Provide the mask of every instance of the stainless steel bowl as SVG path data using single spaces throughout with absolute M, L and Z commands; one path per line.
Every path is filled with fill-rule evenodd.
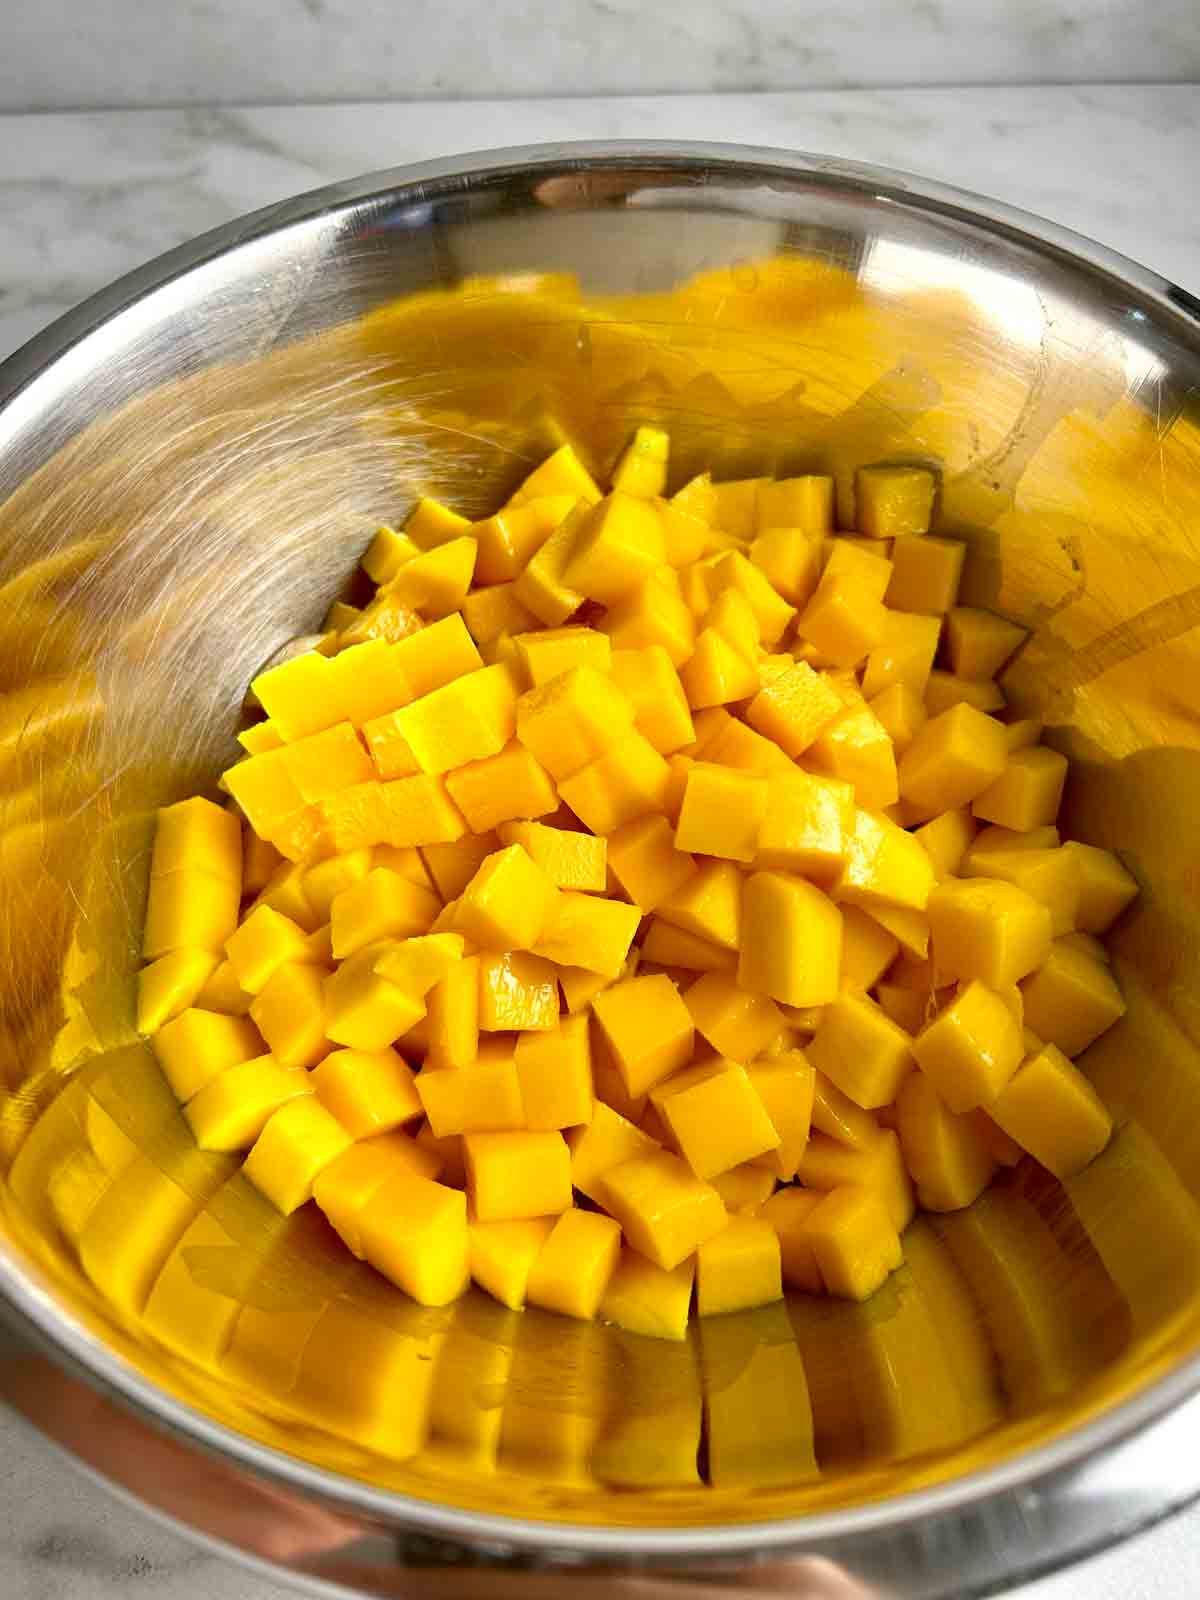
M 0 368 L 0 833 L 1 1295 L 53 1362 L 25 1364 L 7 1392 L 84 1458 L 191 1528 L 300 1576 L 371 1593 L 466 1593 L 465 1565 L 490 1565 L 489 1587 L 552 1594 L 563 1581 L 611 1594 L 643 1567 L 706 1584 L 819 1592 L 818 1553 L 887 1594 L 971 1596 L 1098 1549 L 1200 1493 L 1194 1434 L 1200 1419 L 1200 1084 L 1195 816 L 1200 731 L 1200 302 L 1160 278 L 1073 235 L 995 204 L 897 173 L 763 149 L 627 144 L 526 149 L 460 158 L 335 186 L 228 225 L 120 282 L 47 331 Z M 446 1315 L 419 1314 L 341 1256 L 305 1213 L 275 1237 L 228 1168 L 191 1150 L 130 1018 L 152 807 L 211 781 L 227 759 L 244 682 L 288 637 L 314 628 L 374 529 L 425 490 L 482 510 L 565 432 L 602 470 L 637 420 L 669 425 L 679 466 L 714 461 L 724 475 L 818 465 L 840 482 L 863 460 L 923 459 L 939 468 L 939 528 L 970 545 L 965 597 L 1031 623 L 1036 635 L 1005 686 L 1073 759 L 1069 822 L 1080 837 L 1121 849 L 1144 891 L 1112 942 L 1130 1014 L 1084 1061 L 1122 1123 L 1109 1153 L 1065 1188 L 1022 1168 L 964 1216 L 915 1225 L 908 1267 L 867 1308 L 789 1306 L 727 1320 L 682 1352 L 534 1313 L 515 1319 L 472 1299 Z M 704 1419 L 704 1481 L 685 1456 Z

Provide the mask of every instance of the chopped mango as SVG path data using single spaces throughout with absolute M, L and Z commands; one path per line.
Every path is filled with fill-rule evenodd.
M 949 978 L 978 979 L 995 988 L 1020 981 L 1044 962 L 1051 949 L 1050 911 L 1024 890 L 1009 882 L 981 877 L 969 880 L 947 879 L 930 893 L 927 905 L 935 963 Z
M 902 1263 L 902 1247 L 879 1194 L 859 1186 L 844 1186 L 827 1193 L 804 1221 L 823 1286 L 832 1295 L 863 1301 Z
M 969 982 L 947 1007 L 943 1008 L 910 1045 L 917 1061 L 951 1112 L 961 1114 L 992 1103 L 1019 1066 L 1024 1052 L 1020 1024 L 999 993 L 978 980 Z
M 812 769 L 853 785 L 858 806 L 879 812 L 896 803 L 899 792 L 895 751 L 887 731 L 869 705 L 861 701 L 847 707 L 824 728 L 808 749 L 805 760 Z
M 796 634 L 833 664 L 840 667 L 855 667 L 880 643 L 885 633 L 887 614 L 881 597 L 877 597 L 866 583 L 851 576 L 841 577 L 827 566 L 825 574 L 796 623 Z
M 946 614 L 945 625 L 947 658 L 951 671 L 965 678 L 978 680 L 995 678 L 1028 636 L 1028 630 L 988 611 L 977 608 L 955 606 Z
M 891 1103 L 913 1064 L 912 1040 L 871 997 L 860 991 L 844 990 L 826 1005 L 820 1025 L 807 1049 L 809 1062 L 857 1105 L 867 1110 Z
M 155 1056 L 177 1098 L 184 1103 L 227 1068 L 250 1060 L 262 1054 L 262 1039 L 250 1019 L 187 1008 L 160 1028 L 153 1041 Z
M 559 783 L 579 772 L 632 732 L 634 709 L 613 682 L 591 667 L 576 667 L 521 696 L 516 707 L 517 736 Z
M 670 654 L 660 643 L 640 648 L 618 648 L 612 652 L 611 677 L 634 710 L 634 727 L 664 756 L 691 744 L 695 737 L 694 725 L 686 695 Z
M 313 1069 L 311 1081 L 320 1101 L 354 1139 L 365 1139 L 390 1132 L 416 1122 L 424 1112 L 411 1069 L 395 1050 L 388 1048 L 374 1053 L 340 1049 L 329 1054 Z
M 510 1058 L 493 1062 L 478 1061 L 469 1068 L 458 1071 L 421 1072 L 416 1079 L 416 1088 L 433 1133 L 438 1139 L 457 1134 L 519 1130 L 524 1127 L 524 1115 L 515 1063 Z
M 1014 849 L 969 850 L 960 869 L 964 877 L 982 876 L 1015 884 L 1044 906 L 1050 914 L 1052 938 L 1074 931 L 1081 890 L 1080 864 L 1077 857 L 1061 848 L 1041 849 L 1019 847 Z
M 143 957 L 149 962 L 172 951 L 185 948 L 220 950 L 236 929 L 240 896 L 240 883 L 189 870 L 154 877 L 150 880 L 142 946 Z
M 634 1250 L 623 1249 L 597 1309 L 602 1319 L 628 1331 L 648 1337 L 685 1341 L 695 1270 L 690 1260 L 667 1272 Z
M 674 1075 L 652 1093 L 652 1099 L 675 1144 L 697 1177 L 706 1179 L 780 1147 L 780 1138 L 744 1067 L 734 1061 L 721 1059 L 696 1065 Z
M 775 1190 L 776 1180 L 772 1171 L 757 1162 L 766 1158 L 758 1158 L 758 1161 L 747 1162 L 714 1176 L 709 1180 L 720 1196 L 729 1216 L 754 1215 Z
M 809 1225 L 813 1213 L 824 1197 L 822 1193 L 793 1187 L 778 1190 L 761 1208 L 758 1217 L 773 1229 L 779 1241 L 782 1280 L 790 1285 L 807 1293 L 821 1294 L 825 1288 L 817 1262 L 814 1246 L 814 1236 Z
M 751 862 L 757 853 L 760 826 L 766 813 L 768 797 L 766 778 L 697 760 L 689 769 L 676 832 L 676 845 L 679 850 L 735 861 Z
M 1112 852 L 1074 841 L 1067 841 L 1062 848 L 1077 859 L 1080 869 L 1080 896 L 1077 914 L 1078 929 L 1091 934 L 1103 935 L 1138 894 L 1138 883 Z
M 642 1095 L 687 1064 L 691 1057 L 694 1040 L 693 1019 L 671 980 L 660 973 L 617 982 L 596 995 L 592 1003 L 594 1019 L 611 1050 L 626 1091 L 632 1096 Z
M 554 1226 L 555 1218 L 548 1216 L 516 1221 L 488 1222 L 470 1221 L 469 1226 L 469 1266 L 472 1279 L 502 1304 L 517 1311 L 524 1306 L 528 1281 L 535 1262 Z
M 548 772 L 524 745 L 514 741 L 497 754 L 465 765 L 446 775 L 446 790 L 475 834 L 486 833 L 505 822 L 546 816 L 558 807 L 558 797 Z
M 742 987 L 730 972 L 707 972 L 688 986 L 683 998 L 695 1028 L 720 1055 L 743 1062 L 752 1060 L 765 1052 L 784 1030 L 785 1020 L 778 1007 L 766 995 L 753 993 Z
M 782 1298 L 781 1250 L 779 1236 L 770 1222 L 761 1218 L 733 1216 L 721 1231 L 700 1244 L 697 1251 L 696 1268 L 697 1311 L 701 1317 L 747 1310 Z
M 664 1270 L 672 1270 L 727 1224 L 727 1217 L 723 1203 L 713 1186 L 696 1177 L 682 1159 L 664 1150 L 627 1160 L 609 1169 L 597 1181 L 599 1197 L 606 1210 L 619 1222 L 628 1244 Z
M 481 1032 L 552 1030 L 559 1021 L 559 997 L 555 966 L 543 958 L 523 951 L 513 950 L 500 954 L 485 953 L 479 960 L 479 998 L 478 1025 Z
M 909 1076 L 898 1096 L 896 1126 L 906 1166 L 915 1184 L 918 1201 L 926 1210 L 941 1212 L 957 1210 L 970 1205 L 990 1182 L 996 1165 L 979 1123 L 973 1116 L 954 1114 L 941 1098 L 931 1075 L 921 1072 Z
M 161 808 L 158 814 L 151 864 L 151 879 L 179 872 L 200 873 L 241 886 L 243 873 L 242 830 L 237 816 L 208 800 L 198 797 Z
M 988 1111 L 999 1128 L 1063 1182 L 1076 1176 L 1107 1144 L 1113 1128 L 1111 1115 L 1090 1083 L 1059 1048 L 1050 1043 L 1026 1059 Z
M 742 942 L 742 876 L 734 863 L 713 861 L 701 864 L 657 909 L 658 917 L 703 940 L 731 951 L 739 950 Z
M 1025 1024 L 1035 1035 L 1053 1045 L 1068 1057 L 1076 1057 L 1124 1015 L 1126 1007 L 1118 985 L 1107 966 L 1055 940 L 1039 967 L 1021 982 Z
M 824 1005 L 838 997 L 841 964 L 842 920 L 840 911 L 821 890 L 801 879 L 774 872 L 756 872 L 746 879 L 743 903 L 743 925 L 738 968 L 738 981 L 745 989 L 796 1006 Z
M 474 1218 L 481 1222 L 521 1220 L 566 1212 L 572 1206 L 571 1156 L 560 1132 L 546 1131 L 497 1131 L 467 1132 L 464 1141 L 465 1162 Z M 487 1069 L 480 1067 L 465 1075 L 472 1077 Z M 440 1076 L 458 1078 L 463 1074 L 444 1074 Z
M 592 1119 L 587 1125 L 575 1128 L 566 1136 L 571 1155 L 571 1177 L 574 1188 L 592 1200 L 599 1202 L 601 1180 L 609 1170 L 635 1157 L 654 1153 L 659 1147 L 654 1140 L 602 1101 L 597 1101 Z
M 936 480 L 929 470 L 915 467 L 877 465 L 858 468 L 854 477 L 855 525 L 862 534 L 879 539 L 926 534 L 931 520 Z
M 383 947 L 372 943 L 343 961 L 325 983 L 326 1036 L 335 1043 L 354 1050 L 373 1052 L 385 1050 L 424 1017 L 426 1008 L 424 1000 L 400 989 L 375 973 L 374 964 Z
M 618 1261 L 621 1244 L 621 1228 L 609 1217 L 583 1210 L 567 1210 L 559 1217 L 533 1265 L 526 1288 L 528 1303 L 588 1321 L 595 1316 Z
M 696 868 L 693 858 L 678 845 L 670 823 L 661 815 L 649 814 L 623 825 L 607 837 L 607 865 L 626 896 L 643 913 L 650 912 L 679 889 Z M 593 841 L 604 847 L 605 840 Z M 595 887 L 581 884 L 572 887 Z
M 326 1010 L 324 993 L 325 969 L 312 964 L 286 963 L 276 969 L 251 1004 L 249 1014 L 276 1060 L 286 1068 L 312 1068 L 327 1054 L 330 1048 L 326 1035 Z
M 501 848 L 485 859 L 460 895 L 454 921 L 457 930 L 483 948 L 495 950 L 530 950 L 536 945 L 555 916 L 560 890 L 519 844 Z
M 405 1175 L 393 1178 L 372 1193 L 360 1212 L 361 1243 L 366 1261 L 421 1305 L 442 1306 L 461 1296 L 469 1281 L 466 1199 L 463 1193 L 427 1179 Z
M 289 1215 L 313 1197 L 314 1184 L 319 1174 L 354 1143 L 351 1135 L 313 1094 L 293 1098 L 273 1112 L 249 1152 L 244 1165 L 245 1175 L 282 1215 Z
M 220 957 L 210 950 L 181 948 L 167 953 L 142 969 L 138 976 L 136 1025 L 139 1033 L 150 1035 L 183 1011 L 193 1006 L 220 964 Z
M 466 1067 L 476 1058 L 479 1041 L 479 1018 L 481 985 L 479 957 L 467 956 L 454 964 L 427 995 L 427 1019 L 429 1034 L 429 1046 L 424 1070 Z
M 268 1054 L 229 1066 L 208 1081 L 185 1105 L 184 1114 L 200 1149 L 214 1151 L 235 1151 L 249 1148 L 256 1140 L 270 1117 L 283 1105 L 300 1095 L 310 1096 L 313 1092 L 306 1073 L 302 1070 L 283 1068 Z
M 562 576 L 566 585 L 605 605 L 611 605 L 665 563 L 665 545 L 661 523 L 653 507 L 645 501 L 616 490 L 597 504 L 580 529 L 573 552 Z
M 534 948 L 537 954 L 562 966 L 581 968 L 615 979 L 620 975 L 641 920 L 641 913 L 637 907 L 572 891 L 560 891 L 550 920 Z
M 562 1130 L 591 1121 L 594 1104 L 593 1082 L 588 1020 L 585 1015 L 571 1015 L 549 1032 L 520 1034 L 514 1054 L 526 1127 L 534 1131 Z

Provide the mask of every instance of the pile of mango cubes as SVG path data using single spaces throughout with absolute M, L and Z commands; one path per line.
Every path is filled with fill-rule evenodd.
M 1112 1127 L 1106 1108 L 1072 1060 L 1124 1012 L 1100 936 L 1135 896 L 1136 884 L 1111 852 L 1060 839 L 1055 825 L 1068 764 L 1029 721 L 1008 719 L 996 675 L 1026 638 L 1021 627 L 956 601 L 965 547 L 929 533 L 936 481 L 928 470 L 883 465 L 857 471 L 855 533 L 834 533 L 834 483 L 824 476 L 712 483 L 706 473 L 666 497 L 668 438 L 639 428 L 603 494 L 569 445 L 549 456 L 497 513 L 473 523 L 427 498 L 400 531 L 382 527 L 362 560 L 374 592 L 364 606 L 334 605 L 321 642 L 260 674 L 251 693 L 264 715 L 238 735 L 247 754 L 223 776 L 226 806 L 196 797 L 160 812 L 146 921 L 138 1016 L 202 1149 L 246 1152 L 244 1172 L 284 1214 L 314 1199 L 349 1249 L 422 1304 L 445 1305 L 474 1282 L 514 1309 L 527 1303 L 661 1337 L 684 1338 L 689 1317 L 755 1307 L 796 1289 L 864 1299 L 902 1262 L 901 1234 L 916 1209 L 955 1210 L 1026 1153 L 1064 1179 L 1103 1149 Z

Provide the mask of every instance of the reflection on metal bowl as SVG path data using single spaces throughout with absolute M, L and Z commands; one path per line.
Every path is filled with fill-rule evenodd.
M 32 343 L 0 371 L 0 942 L 1 1292 L 57 1360 L 173 1435 L 130 1449 L 137 1423 L 36 1361 L 7 1390 L 83 1456 L 194 1528 L 303 1574 L 376 1594 L 465 1591 L 472 1563 L 521 1593 L 622 1592 L 620 1574 L 652 1565 L 724 1588 L 851 1594 L 853 1579 L 909 1596 L 966 1595 L 1095 1548 L 1200 1492 L 1190 1435 L 1200 1404 L 1200 1079 L 1194 802 L 1200 768 L 1200 431 L 1200 326 L 1167 284 L 1047 225 L 913 179 L 817 158 L 712 147 L 611 146 L 513 152 L 395 173 L 323 191 L 217 232 L 122 282 Z M 964 594 L 1036 629 L 1004 687 L 1073 760 L 1067 819 L 1076 836 L 1122 850 L 1144 893 L 1111 942 L 1130 1012 L 1083 1060 L 1121 1124 L 1109 1151 L 1065 1186 L 1024 1164 L 963 1213 L 918 1221 L 906 1236 L 906 1266 L 866 1305 L 788 1301 L 705 1323 L 679 1347 L 471 1297 L 441 1312 L 416 1308 L 346 1253 L 311 1206 L 281 1219 L 223 1157 L 198 1153 L 131 1015 L 153 808 L 209 783 L 227 760 L 245 681 L 292 636 L 314 629 L 380 520 L 396 521 L 419 492 L 479 513 L 564 436 L 603 472 L 638 421 L 670 428 L 677 474 L 832 471 L 842 497 L 858 463 L 918 460 L 939 471 L 938 528 L 969 545 Z

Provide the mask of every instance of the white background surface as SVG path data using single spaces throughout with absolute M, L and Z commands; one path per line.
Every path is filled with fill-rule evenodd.
M 802 0 L 447 0 L 37 0 L 6 5 L 0 65 L 0 110 L 484 96 L 533 96 L 725 90 L 809 89 L 888 85 L 1184 81 L 1200 77 L 1200 7 L 1192 0 Z
M 0 117 L 0 357 L 97 287 L 149 257 L 241 212 L 336 178 L 458 150 L 566 138 L 704 138 L 818 150 L 918 171 L 992 194 L 1090 234 L 1200 292 L 1200 87 L 1181 83 L 1067 88 L 953 88 L 463 105 L 367 105 Z M 34 1432 L 0 1412 L 0 1600 L 281 1600 L 288 1591 L 225 1564 L 127 1510 L 73 1470 Z M 96 44 L 96 32 L 115 11 L 134 11 L 134 0 L 45 0 L 8 18 L 0 68 L 0 104 L 107 102 L 115 95 L 153 99 L 318 92 L 293 48 L 280 54 L 262 32 L 214 64 L 180 44 L 214 17 L 281 15 L 293 0 L 220 0 L 181 6 L 175 30 L 156 25 L 137 61 L 120 63 Z M 1122 37 L 1127 53 L 1089 57 L 1096 72 L 1115 63 L 1131 76 L 1200 75 L 1200 9 L 1194 0 L 1132 8 L 1124 0 L 1009 4 L 1011 39 L 978 70 L 938 0 L 911 0 L 911 28 L 853 32 L 838 8 L 812 12 L 818 36 L 840 38 L 824 81 L 922 66 L 929 76 L 1044 77 L 1055 56 L 1030 19 L 1075 16 L 1079 39 Z M 1100 1560 L 1020 1591 L 1020 1600 L 1193 1600 L 1200 1594 L 1200 1517 L 1176 1519 Z M 592 11 L 621 23 L 589 65 L 566 55 L 557 85 L 653 83 L 671 6 L 632 11 L 626 0 L 593 0 Z M 455 68 L 449 80 L 403 63 L 404 83 L 443 93 L 479 88 L 482 68 L 493 68 L 491 92 L 521 92 L 530 34 L 514 30 L 497 62 L 482 61 L 468 36 L 454 53 L 432 25 L 423 41 Z M 745 61 L 692 41 L 673 63 L 680 81 L 744 81 Z M 393 93 L 397 57 L 384 54 L 340 77 L 336 49 L 329 60 L 336 92 Z M 367 3 L 360 11 L 408 48 L 424 8 Z M 725 39 L 738 8 L 709 4 L 696 11 L 695 33 Z M 326 28 L 345 15 L 350 0 L 295 0 L 292 8 Z M 936 15 L 947 25 L 941 53 L 912 43 Z M 959 20 L 993 12 L 985 0 L 956 7 Z M 774 82 L 774 54 L 762 46 L 763 81 Z M 537 16 L 552 9 L 509 4 L 501 12 Z M 58 67 L 44 48 L 49 39 L 61 53 Z M 768 4 L 758 14 L 779 17 L 783 7 Z

